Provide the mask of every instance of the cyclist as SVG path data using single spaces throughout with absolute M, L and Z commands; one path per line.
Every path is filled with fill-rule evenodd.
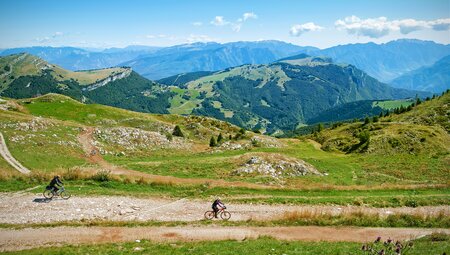
M 213 212 L 214 210 L 215 218 L 218 218 L 217 213 L 222 209 L 226 209 L 225 205 L 222 202 L 219 197 L 213 202 L 212 206 Z
M 59 189 L 58 190 L 58 186 L 61 187 L 62 187 L 63 184 L 61 180 L 60 181 L 60 176 L 58 175 L 56 175 L 51 181 L 48 187 L 54 192 L 56 193 Z

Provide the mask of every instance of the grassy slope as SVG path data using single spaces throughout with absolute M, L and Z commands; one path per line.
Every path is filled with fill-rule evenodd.
M 134 242 L 124 243 L 92 245 L 67 246 L 60 248 L 42 248 L 17 252 L 8 252 L 4 254 L 119 254 L 136 253 L 135 248 L 140 247 L 143 253 L 154 254 L 243 254 L 247 253 L 256 254 L 301 254 L 306 255 L 311 254 L 361 254 L 361 244 L 357 243 L 343 242 L 315 242 L 293 241 L 281 241 L 268 238 L 260 238 L 255 240 L 235 241 L 231 240 L 227 241 L 219 241 L 160 243 L 145 241 L 138 243 Z M 410 250 L 407 254 L 411 255 L 420 254 L 441 254 L 450 249 L 450 245 L 448 239 L 441 241 L 434 241 L 429 237 L 425 237 L 414 241 L 414 248 Z
M 308 176 L 287 178 L 283 181 L 285 189 L 273 190 L 210 187 L 206 184 L 174 186 L 168 185 L 113 182 L 109 183 L 99 183 L 92 181 L 70 181 L 70 185 L 78 195 L 101 194 L 131 194 L 139 196 L 158 195 L 180 197 L 208 197 L 218 193 L 237 202 L 245 202 L 335 204 L 368 204 L 378 206 L 403 206 L 413 201 L 417 204 L 448 204 L 448 188 L 437 189 L 411 188 L 406 185 L 427 184 L 448 184 L 447 161 L 441 157 L 430 157 L 425 154 L 414 155 L 410 154 L 385 155 L 381 157 L 377 154 L 344 154 L 340 152 L 326 152 L 318 149 L 315 144 L 305 140 L 290 139 L 282 140 L 287 145 L 282 148 L 259 148 L 211 153 L 198 151 L 158 150 L 136 156 L 132 155 L 118 156 L 110 155 L 103 157 L 109 162 L 143 172 L 189 178 L 193 177 L 243 181 L 255 183 L 269 183 L 280 184 L 276 180 L 262 176 L 239 177 L 232 174 L 232 170 L 242 164 L 238 159 L 247 153 L 276 153 L 291 157 L 302 159 L 313 165 L 328 176 Z M 0 124 L 13 154 L 25 165 L 36 171 L 66 173 L 66 169 L 89 165 L 83 158 L 83 153 L 79 147 L 60 145 L 56 143 L 60 138 L 76 143 L 76 136 L 80 131 L 79 127 L 84 125 L 104 127 L 133 127 L 152 131 L 157 129 L 158 123 L 179 124 L 185 133 L 196 143 L 207 146 L 211 133 L 217 134 L 220 129 L 226 137 L 229 132 L 237 132 L 237 128 L 216 120 L 199 117 L 183 117 L 176 115 L 157 115 L 138 113 L 100 105 L 85 105 L 60 95 L 48 95 L 34 100 L 18 100 L 26 107 L 22 111 L 29 111 L 32 115 L 45 117 L 53 124 L 45 129 L 29 133 L 37 136 L 30 139 L 25 139 L 19 143 L 10 142 L 11 137 L 27 133 L 4 124 L 31 121 L 31 116 L 25 113 L 0 111 Z M 39 180 L 27 180 L 18 178 L 14 181 L 2 181 L 3 190 L 31 187 L 43 183 Z M 194 134 L 199 131 L 184 128 L 191 123 L 202 123 L 204 134 L 202 140 Z M 262 199 L 252 199 L 257 194 L 267 196 Z M 245 198 L 231 198 L 239 195 L 250 195 Z M 382 193 L 382 189 L 387 189 L 386 193 Z M 42 142 L 38 145 L 38 137 Z
M 66 70 L 57 66 L 54 66 L 53 71 L 53 76 L 58 80 L 64 80 L 73 79 L 77 81 L 81 85 L 88 85 L 96 82 L 97 81 L 102 80 L 112 75 L 120 73 L 125 71 L 125 68 L 117 67 L 101 69 L 96 70 L 82 71 L 73 72 L 73 71 Z
M 335 151 L 353 152 L 354 155 L 363 159 L 362 164 L 374 178 L 389 176 L 400 181 L 412 180 L 426 182 L 424 181 L 449 180 L 444 176 L 448 175 L 448 165 L 450 161 L 449 153 L 450 149 L 450 141 L 448 121 L 448 105 L 450 94 L 448 93 L 441 97 L 422 103 L 408 112 L 402 114 L 381 118 L 381 122 L 365 124 L 361 123 L 348 123 L 334 129 L 327 129 L 310 137 L 322 143 L 324 150 Z M 363 132 L 367 132 L 371 135 L 369 143 L 360 144 L 358 134 Z
M 38 57 L 28 54 L 15 54 L 0 58 L 0 74 L 5 72 L 5 66 L 9 66 L 11 69 L 11 74 L 7 76 L 0 76 L 0 88 L 4 88 L 16 78 L 27 75 L 38 75 L 42 74 L 42 68 L 44 68 L 52 70 L 52 75 L 55 79 L 60 81 L 73 79 L 81 85 L 86 85 L 94 83 L 99 80 L 105 79 L 111 75 L 123 72 L 126 69 L 118 67 L 76 72 L 66 70 L 58 66 L 50 64 Z M 12 75 L 14 79 L 10 79 Z

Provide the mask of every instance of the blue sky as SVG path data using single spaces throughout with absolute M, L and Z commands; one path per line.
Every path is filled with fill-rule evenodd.
M 210 41 L 225 42 L 236 41 L 281 40 L 304 46 L 309 45 L 323 48 L 340 44 L 373 42 L 381 43 L 400 38 L 414 38 L 450 44 L 450 0 L 378 0 L 366 1 L 342 0 L 286 1 L 280 0 L 200 1 L 164 0 L 158 1 L 126 0 L 78 0 L 74 1 L 38 0 L 0 0 L 0 48 L 35 46 L 120 47 L 136 44 L 141 45 L 164 46 L 201 41 Z

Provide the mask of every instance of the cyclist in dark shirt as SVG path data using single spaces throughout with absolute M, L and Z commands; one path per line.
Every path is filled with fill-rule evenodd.
M 225 205 L 224 205 L 220 199 L 221 198 L 217 198 L 213 203 L 212 206 L 213 212 L 214 210 L 215 218 L 218 218 L 217 214 L 220 210 L 221 209 L 226 209 Z
M 61 180 L 60 181 L 60 176 L 58 175 L 56 175 L 51 181 L 48 187 L 55 192 L 56 192 L 60 189 L 57 187 L 61 187 L 63 184 Z

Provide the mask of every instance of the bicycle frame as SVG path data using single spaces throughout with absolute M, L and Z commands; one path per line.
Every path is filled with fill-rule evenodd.
M 65 191 L 65 190 L 64 186 L 61 187 L 57 190 L 59 191 L 54 191 L 53 189 L 52 193 L 55 195 L 59 195 L 58 196 L 64 191 Z

